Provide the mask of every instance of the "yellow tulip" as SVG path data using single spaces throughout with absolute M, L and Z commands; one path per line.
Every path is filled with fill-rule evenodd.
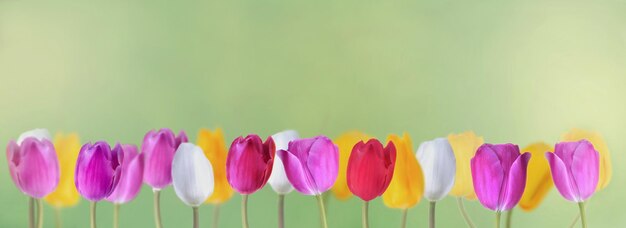
M 230 199 L 233 194 L 233 190 L 229 184 L 226 177 L 226 165 L 227 151 L 222 129 L 218 128 L 213 132 L 207 129 L 201 129 L 198 134 L 197 141 L 197 145 L 202 148 L 206 157 L 208 158 L 212 165 L 213 169 L 215 185 L 214 186 L 214 191 L 210 197 L 204 203 L 220 204 Z
M 394 143 L 396 150 L 396 160 L 393 177 L 387 189 L 382 196 L 384 202 L 387 207 L 401 209 L 407 209 L 416 205 L 421 199 L 424 192 L 424 179 L 422 170 L 414 154 L 411 140 L 408 134 L 405 132 L 402 138 L 395 134 L 389 135 L 387 140 Z
M 80 198 L 79 194 L 75 186 L 74 180 L 75 168 L 79 152 L 80 152 L 81 146 L 78 135 L 74 133 L 65 135 L 61 133 L 57 133 L 54 138 L 54 146 L 58 157 L 60 172 L 60 179 L 57 187 L 55 191 L 45 197 L 44 200 L 51 205 L 57 208 L 69 207 L 77 204 Z
M 580 129 L 573 129 L 563 135 L 562 138 L 563 141 L 578 141 L 584 139 L 590 141 L 598 152 L 600 156 L 600 164 L 599 181 L 597 186 L 597 190 L 601 190 L 606 187 L 609 183 L 611 179 L 612 175 L 612 168 L 610 156 L 608 148 L 606 143 L 603 138 L 599 133 L 592 131 L 587 131 Z
M 339 170 L 337 179 L 331 190 L 336 197 L 341 200 L 345 200 L 349 198 L 352 194 L 347 185 L 347 164 L 352 150 L 355 144 L 361 141 L 367 141 L 370 137 L 360 132 L 356 131 L 351 131 L 353 132 L 348 132 L 338 137 L 334 142 L 338 147 L 340 155 L 339 158 Z
M 483 138 L 478 136 L 472 131 L 469 131 L 458 134 L 451 134 L 448 136 L 448 140 L 453 150 L 456 160 L 456 170 L 455 183 L 450 192 L 451 195 L 458 197 L 464 197 L 471 200 L 476 199 L 476 195 L 474 190 L 472 177 L 471 174 L 470 161 L 475 154 L 477 149 L 484 143 Z
M 543 142 L 538 142 L 530 145 L 523 149 L 522 152 L 531 152 L 531 158 L 528 164 L 527 171 L 527 177 L 526 186 L 519 204 L 522 209 L 526 211 L 530 211 L 536 208 L 541 202 L 553 186 L 549 163 L 545 157 L 545 153 L 548 152 L 554 151 L 553 147 Z

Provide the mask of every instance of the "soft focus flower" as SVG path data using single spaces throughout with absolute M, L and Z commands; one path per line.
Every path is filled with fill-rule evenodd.
M 406 209 L 418 204 L 424 192 L 424 180 L 421 168 L 413 153 L 412 143 L 408 134 L 405 132 L 402 138 L 394 134 L 388 136 L 388 140 L 396 147 L 396 156 L 395 169 L 393 173 L 393 177 L 387 189 L 382 196 L 385 205 L 391 208 Z
M 597 190 L 601 190 L 605 188 L 609 183 L 611 179 L 612 175 L 612 167 L 610 155 L 607 144 L 603 138 L 599 133 L 592 131 L 587 131 L 579 129 L 572 129 L 567 133 L 562 136 L 562 140 L 566 142 L 573 142 L 585 139 L 592 143 L 593 146 L 599 154 L 600 165 L 599 166 L 599 179 L 598 183 Z
M 58 159 L 53 145 L 50 141 L 50 135 L 47 130 L 41 129 L 37 129 L 21 134 L 17 141 L 10 141 L 7 147 L 7 153 L 6 153 L 10 175 L 15 185 L 25 194 L 31 197 L 39 199 L 49 194 L 55 189 L 59 182 L 59 170 Z
M 272 173 L 268 181 L 270 185 L 275 192 L 279 194 L 286 194 L 292 191 L 293 187 L 289 181 L 286 173 L 285 172 L 285 168 L 281 159 L 281 156 L 275 156 Z M 299 138 L 298 132 L 293 130 L 287 130 L 274 134 L 272 137 L 275 143 L 277 151 L 282 150 L 287 150 L 290 142 L 294 140 Z
M 275 146 L 271 136 L 263 143 L 259 136 L 252 134 L 245 138 L 241 137 L 236 138 L 232 143 L 227 158 L 226 165 L 227 173 L 226 173 L 228 181 L 235 190 L 241 194 L 251 194 L 262 188 L 266 184 L 268 179 L 271 174 L 272 170 L 275 153 Z
M 494 211 L 507 211 L 513 208 L 518 203 L 522 196 L 526 182 L 526 174 L 528 162 L 531 157 L 530 153 L 520 154 L 519 147 L 514 144 L 483 144 L 477 151 L 475 156 L 471 159 L 471 168 L 473 180 L 473 185 L 477 196 L 481 204 L 487 208 Z
M 112 193 L 105 199 L 116 204 L 124 204 L 134 199 L 141 189 L 144 165 L 144 159 L 143 154 L 139 154 L 137 146 L 128 144 L 122 145 L 123 153 L 121 165 L 121 170 L 118 184 Z
M 278 150 L 278 155 L 282 160 L 288 181 L 292 183 L 294 188 L 299 192 L 305 195 L 319 195 L 331 188 L 337 178 L 338 170 L 338 158 L 339 160 L 338 148 L 334 145 L 330 139 L 324 136 L 318 136 L 313 138 L 299 139 L 290 142 L 288 146 L 288 150 Z
M 537 142 L 528 146 L 521 151 L 525 152 L 529 152 L 532 156 L 528 164 L 526 186 L 519 204 L 522 209 L 526 211 L 530 211 L 536 208 L 546 196 L 549 190 L 553 187 L 553 183 L 551 179 L 550 169 L 548 161 L 543 156 L 546 152 L 553 151 L 553 148 L 548 144 L 541 142 Z
M 151 130 L 145 135 L 142 146 L 142 151 L 145 160 L 144 169 L 143 181 L 149 185 L 155 190 L 159 190 L 167 186 L 172 183 L 171 174 L 171 167 L 173 158 L 177 148 L 182 142 L 187 142 L 188 140 L 184 131 L 181 131 L 178 136 L 175 136 L 173 132 L 169 129 L 165 128 L 157 131 Z
M 578 202 L 583 202 L 593 195 L 596 189 L 599 178 L 599 153 L 595 150 L 593 145 L 588 140 L 582 140 L 575 142 L 563 142 L 556 144 L 554 153 L 546 152 L 545 154 L 550 165 L 552 178 L 557 189 L 562 196 L 569 201 Z
M 419 147 L 416 154 L 417 159 L 422 168 L 424 174 L 425 186 L 425 190 L 424 197 L 430 201 L 437 201 L 445 197 L 451 189 L 455 181 L 456 163 L 452 148 L 446 138 L 438 138 L 433 140 L 423 142 Z
M 76 163 L 81 146 L 78 135 L 74 133 L 65 135 L 60 133 L 56 133 L 54 139 L 54 146 L 59 160 L 60 172 L 60 180 L 58 185 L 55 190 L 44 198 L 46 202 L 55 207 L 67 207 L 76 205 L 80 198 L 74 182 L 74 170 L 76 166 Z
M 484 142 L 483 138 L 478 136 L 473 131 L 469 131 L 458 134 L 450 134 L 447 138 L 453 150 L 456 161 L 456 167 L 455 182 L 449 194 L 458 197 L 464 197 L 468 199 L 476 199 L 476 195 L 474 191 L 471 174 L 470 161 L 476 152 L 477 148 L 481 146 Z
M 394 169 L 396 161 L 396 149 L 393 142 L 389 142 L 385 148 L 377 139 L 370 139 L 365 144 L 362 140 L 355 145 L 350 156 L 347 169 L 347 183 L 350 190 L 353 194 L 365 201 L 369 201 L 383 194 L 389 185 L 393 177 Z
M 100 141 L 94 144 L 88 143 L 81 148 L 78 158 L 75 171 L 75 185 L 79 193 L 88 200 L 94 202 L 102 200 L 111 194 L 119 182 L 122 167 L 121 162 L 124 158 L 123 150 L 121 145 L 118 143 L 112 151 L 110 147 L 106 142 Z
M 213 169 L 214 179 L 214 189 L 212 194 L 206 201 L 207 203 L 220 204 L 230 199 L 234 192 L 228 182 L 226 175 L 226 166 L 227 150 L 226 148 L 222 129 L 218 128 L 213 132 L 207 129 L 201 129 L 198 134 L 197 144 L 203 151 L 208 160 L 210 161 Z
M 214 190 L 213 171 L 210 163 L 203 153 L 202 148 L 190 143 L 182 143 L 178 148 L 173 160 L 172 169 L 173 187 L 178 197 L 186 204 L 192 207 L 196 207 L 202 204 Z
M 337 179 L 335 183 L 331 189 L 332 193 L 340 200 L 345 200 L 349 198 L 352 194 L 349 189 L 347 183 L 347 176 L 346 174 L 348 162 L 354 145 L 361 141 L 366 141 L 372 137 L 370 137 L 360 132 L 356 131 L 351 131 L 353 132 L 348 132 L 338 137 L 334 142 L 338 147 L 340 155 L 339 160 L 339 170 Z

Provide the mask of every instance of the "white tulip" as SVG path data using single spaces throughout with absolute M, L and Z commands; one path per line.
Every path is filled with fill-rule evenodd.
M 431 202 L 440 200 L 446 196 L 454 185 L 456 169 L 456 160 L 451 146 L 446 138 L 438 138 L 433 140 L 423 142 L 419 147 L 417 151 L 416 156 L 420 164 L 423 171 L 425 184 L 425 190 L 424 197 Z
M 21 145 L 21 144 L 26 138 L 33 137 L 39 140 L 46 140 L 51 141 L 52 138 L 51 135 L 47 129 L 35 129 L 28 131 L 21 134 L 18 138 L 16 143 L 19 145 Z
M 187 205 L 193 207 L 198 207 L 211 195 L 214 189 L 214 176 L 212 167 L 209 161 L 205 156 L 201 148 L 191 143 L 181 143 L 175 154 L 172 165 L 172 180 L 174 189 L 177 196 Z
M 283 164 L 283 163 L 279 156 L 275 155 L 273 165 L 272 172 L 268 181 L 273 190 L 279 194 L 283 195 L 288 193 L 292 191 L 293 187 L 287 178 Z M 279 132 L 273 135 L 272 138 L 276 146 L 276 151 L 281 150 L 287 150 L 289 142 L 299 138 L 298 132 L 294 130 L 284 130 L 286 131 Z

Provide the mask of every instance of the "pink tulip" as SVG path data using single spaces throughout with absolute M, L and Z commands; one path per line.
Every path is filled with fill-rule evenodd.
M 233 188 L 241 194 L 251 194 L 262 188 L 266 183 L 271 174 L 272 170 L 275 153 L 275 147 L 274 142 L 270 136 L 264 143 L 258 135 L 249 135 L 245 138 L 239 137 L 234 140 L 230 147 L 226 162 L 227 176 L 227 180 Z
M 119 144 L 112 150 L 106 142 L 100 141 L 93 144 L 90 143 L 84 144 L 79 153 L 75 171 L 75 184 L 78 191 L 83 197 L 92 202 L 96 202 L 106 198 L 110 195 L 119 183 L 121 168 L 120 164 L 123 160 L 124 156 L 122 148 Z
M 187 137 L 184 131 L 181 131 L 177 137 L 170 129 L 165 128 L 157 131 L 152 130 L 145 135 L 142 146 L 142 152 L 145 156 L 145 160 L 143 178 L 144 182 L 151 186 L 154 190 L 159 190 L 166 187 L 172 183 L 171 168 L 174 155 L 179 145 L 184 142 L 188 141 Z
M 550 164 L 553 182 L 561 195 L 567 200 L 575 202 L 582 202 L 588 199 L 594 194 L 599 178 L 599 154 L 588 140 L 582 140 L 575 142 L 563 142 L 556 144 L 554 153 L 547 152 L 546 157 Z
M 134 199 L 140 191 L 142 183 L 144 164 L 143 154 L 138 153 L 137 145 L 122 145 L 123 153 L 123 158 L 121 166 L 120 180 L 114 191 L 105 199 L 116 204 L 124 204 Z
M 10 141 L 7 147 L 7 153 L 6 153 L 10 175 L 13 181 L 20 191 L 29 196 L 38 199 L 42 198 L 52 192 L 58 184 L 60 176 L 58 159 L 53 145 L 48 138 L 31 136 L 33 137 L 22 137 L 17 141 Z

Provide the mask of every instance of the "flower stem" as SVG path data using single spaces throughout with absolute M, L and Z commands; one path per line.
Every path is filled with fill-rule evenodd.
M 31 197 L 29 199 L 29 228 L 35 228 L 35 199 Z
M 578 204 L 580 212 L 581 223 L 583 228 L 585 228 L 587 227 L 585 213 L 585 206 L 583 202 L 579 202 Z
M 96 228 L 96 202 L 90 202 L 90 227 L 92 228 Z
M 220 205 L 221 204 L 216 204 L 214 208 L 213 215 L 213 228 L 218 228 L 219 221 Z
M 61 214 L 61 208 L 57 207 L 55 207 L 55 226 L 56 228 L 60 228 L 62 227 Z
M 242 226 L 243 228 L 247 228 L 249 227 L 248 223 L 247 212 L 247 206 L 248 196 L 249 195 L 246 194 L 242 195 L 242 202 L 241 206 L 242 214 Z
M 117 203 L 113 205 L 113 226 L 114 228 L 118 228 L 119 226 L 119 214 L 120 204 L 117 204 Z
M 281 194 L 279 194 L 278 197 L 278 227 L 280 228 L 284 228 L 284 201 L 285 195 Z
M 43 228 L 43 203 L 41 199 L 38 199 L 37 202 L 38 211 L 37 214 L 38 220 L 37 225 L 38 223 L 38 228 Z
M 406 228 L 406 224 L 407 220 L 408 208 L 407 210 L 406 208 L 402 210 L 402 217 L 401 224 L 401 228 Z
M 514 208 L 510 209 L 512 210 L 507 211 L 506 217 L 505 228 L 510 228 L 511 226 L 512 220 L 512 216 Z
M 155 224 L 156 228 L 162 228 L 161 218 L 160 207 L 160 190 L 156 189 L 153 190 L 154 194 L 154 199 L 153 197 L 154 204 L 154 208 Z
M 362 210 L 362 226 L 363 228 L 367 228 L 369 227 L 368 220 L 368 201 L 364 201 L 363 203 Z
M 429 212 L 429 228 L 434 228 L 435 226 L 435 211 L 436 203 L 435 201 L 431 201 L 430 203 Z
M 325 212 L 324 201 L 321 195 L 316 195 L 316 196 L 318 203 L 320 211 L 320 215 L 322 227 L 324 228 L 328 228 L 327 223 L 326 213 Z
M 462 197 L 457 197 L 457 205 L 466 223 L 469 228 L 475 228 L 475 226 L 473 223 L 466 210 L 464 204 Z
M 496 211 L 496 228 L 500 228 L 500 221 L 501 213 L 500 211 Z
M 192 207 L 193 215 L 193 228 L 199 228 L 199 216 L 198 207 Z

